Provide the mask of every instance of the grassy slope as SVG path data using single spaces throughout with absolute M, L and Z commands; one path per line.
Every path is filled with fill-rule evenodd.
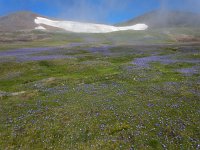
M 4 33 L 0 33 L 1 37 L 0 41 L 2 41 L 0 46 L 0 50 L 5 50 L 21 48 L 38 47 L 44 47 L 59 46 L 66 45 L 70 43 L 78 43 L 83 41 L 80 37 L 74 34 L 68 33 L 62 33 L 58 32 L 56 33 L 44 32 L 36 31 L 33 31 L 29 32 L 22 32 Z
M 105 34 L 87 34 L 65 33 L 52 33 L 35 31 L 26 33 L 22 32 L 11 33 L 11 34 L 0 33 L 1 36 L 0 41 L 4 41 L 5 42 L 1 42 L 0 49 L 1 50 L 5 50 L 18 48 L 35 47 L 40 47 L 55 46 L 66 45 L 69 43 L 79 43 L 84 42 L 95 45 L 102 44 L 118 45 L 143 44 L 170 44 L 175 43 L 177 42 L 176 38 L 179 36 L 186 35 L 195 38 L 199 39 L 200 37 L 200 33 L 199 29 L 195 28 L 191 29 L 192 28 L 168 28 L 166 29 L 158 29 L 143 31 L 130 31 L 116 32 Z
M 112 55 L 106 57 L 100 54 L 95 54 L 88 52 L 83 49 L 71 49 L 74 51 L 73 56 L 82 56 L 72 59 L 63 59 L 59 60 L 17 63 L 0 63 L 0 90 L 10 93 L 24 91 L 26 93 L 15 96 L 2 96 L 0 99 L 0 147 L 3 149 L 87 149 L 138 149 L 196 149 L 199 143 L 200 132 L 199 131 L 199 97 L 198 93 L 199 89 L 199 73 L 192 76 L 185 76 L 175 70 L 196 65 L 189 63 L 180 63 L 171 65 L 167 65 L 159 63 L 151 63 L 151 68 L 139 68 L 131 64 L 134 59 L 150 55 L 156 52 L 158 55 L 175 54 L 178 58 L 197 59 L 198 55 L 194 54 L 190 51 L 186 53 L 180 49 L 168 48 L 170 47 L 160 49 L 154 48 L 150 50 L 140 49 L 139 50 L 132 47 L 118 47 L 111 49 Z M 114 37 L 120 34 L 121 38 L 125 38 L 124 33 L 113 33 L 108 36 Z M 92 35 L 96 38 L 102 38 L 103 35 Z

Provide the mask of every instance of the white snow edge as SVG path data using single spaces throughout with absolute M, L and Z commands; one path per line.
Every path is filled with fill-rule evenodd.
M 137 24 L 132 26 L 118 27 L 113 26 L 109 25 L 100 24 L 86 23 L 77 22 L 69 21 L 59 21 L 51 20 L 46 18 L 40 17 L 35 17 L 37 18 L 33 21 L 40 26 L 36 27 L 37 29 L 41 30 L 45 30 L 47 29 L 41 26 L 42 24 L 54 27 L 60 28 L 67 31 L 79 33 L 106 33 L 118 31 L 133 30 L 144 30 L 148 29 L 148 26 L 145 24 Z
M 45 30 L 47 29 L 42 26 L 39 26 L 34 28 L 37 30 Z

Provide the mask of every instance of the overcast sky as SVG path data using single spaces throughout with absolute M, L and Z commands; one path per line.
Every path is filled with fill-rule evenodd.
M 0 15 L 4 15 L 8 14 L 12 12 L 21 11 L 31 11 L 45 16 L 58 18 L 62 18 L 67 20 L 84 21 L 103 23 L 107 23 L 111 24 L 120 22 L 128 20 L 145 13 L 157 9 L 164 9 L 166 8 L 176 10 L 183 10 L 196 12 L 200 13 L 200 0 L 0 0 Z

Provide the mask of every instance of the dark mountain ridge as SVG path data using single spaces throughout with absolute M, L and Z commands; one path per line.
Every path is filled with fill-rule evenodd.
M 16 12 L 18 13 L 13 13 L 9 15 L 0 17 L 0 31 L 10 31 L 27 30 L 31 30 L 35 28 L 36 27 L 38 26 L 34 23 L 34 20 L 38 15 L 31 12 Z

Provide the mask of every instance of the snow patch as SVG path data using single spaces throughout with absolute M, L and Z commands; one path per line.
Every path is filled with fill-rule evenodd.
M 45 30 L 47 29 L 42 26 L 39 26 L 34 28 L 37 30 Z
M 38 27 L 42 27 L 41 29 L 44 29 L 44 27 L 41 26 L 43 24 L 46 25 L 63 29 L 67 31 L 81 33 L 106 33 L 118 31 L 131 30 L 145 30 L 149 27 L 145 24 L 138 24 L 131 26 L 122 27 L 118 27 L 107 25 L 101 24 L 83 23 L 79 22 L 67 21 L 58 21 L 52 20 L 45 18 L 41 17 L 37 17 L 35 20 L 35 23 L 39 25 L 41 25 Z
M 118 30 L 122 30 L 120 31 L 125 30 L 145 30 L 149 27 L 145 24 L 137 24 L 132 26 L 118 27 Z

